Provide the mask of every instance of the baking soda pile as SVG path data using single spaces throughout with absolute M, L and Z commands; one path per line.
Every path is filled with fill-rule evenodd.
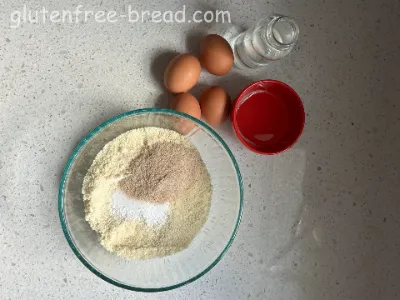
M 85 177 L 82 190 L 85 206 L 85 216 L 90 225 L 97 233 L 101 244 L 108 250 L 126 258 L 148 258 L 173 254 L 187 248 L 206 221 L 210 208 L 212 188 L 208 172 L 196 148 L 181 135 L 173 131 L 159 128 L 147 127 L 129 131 L 119 136 L 105 146 L 95 158 Z
M 167 219 L 169 208 L 169 203 L 161 204 L 155 204 L 145 201 L 130 198 L 125 194 L 118 190 L 113 193 L 111 201 L 111 212 L 114 217 L 125 219 L 136 220 L 140 220 L 144 221 L 148 225 L 163 225 Z

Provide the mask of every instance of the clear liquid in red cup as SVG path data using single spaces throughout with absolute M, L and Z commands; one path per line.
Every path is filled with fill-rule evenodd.
M 235 101 L 231 115 L 231 120 L 237 136 L 242 143 L 248 148 L 256 153 L 270 155 L 280 153 L 293 146 L 300 136 L 304 128 L 305 118 L 304 108 L 301 99 L 293 89 L 286 84 L 282 82 L 274 80 L 262 80 L 253 83 L 243 90 Z

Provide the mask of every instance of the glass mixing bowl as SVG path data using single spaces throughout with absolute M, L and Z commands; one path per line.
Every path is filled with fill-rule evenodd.
M 206 273 L 216 265 L 227 251 L 236 234 L 241 217 L 243 201 L 243 193 L 242 180 L 237 163 L 232 153 L 226 144 L 216 132 L 206 124 L 188 115 L 166 109 L 149 108 L 132 111 L 116 116 L 91 131 L 78 145 L 70 157 L 64 170 L 60 185 L 58 199 L 59 215 L 65 236 L 74 253 L 87 268 L 102 279 L 117 286 L 131 290 L 147 292 L 155 292 L 173 289 L 194 281 Z M 181 133 L 196 146 L 209 172 L 213 188 L 210 212 L 207 221 L 188 248 L 180 252 L 169 256 L 140 260 L 128 260 L 109 252 L 100 245 L 96 234 L 85 220 L 82 192 L 83 179 L 95 157 L 105 144 L 126 131 L 142 127 L 156 127 L 170 129 Z

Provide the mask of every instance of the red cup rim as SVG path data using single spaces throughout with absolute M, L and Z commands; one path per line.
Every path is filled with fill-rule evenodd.
M 293 146 L 297 142 L 301 135 L 303 131 L 305 124 L 305 116 L 304 107 L 300 97 L 295 91 L 295 90 L 285 83 L 277 80 L 267 79 L 263 79 L 265 80 L 260 80 L 252 83 L 243 89 L 240 93 L 236 99 L 232 108 L 231 122 L 232 122 L 235 133 L 238 138 L 242 143 L 244 145 L 250 150 L 256 153 L 264 155 L 273 155 L 285 152 L 287 150 Z M 252 146 L 244 140 L 239 132 L 239 128 L 238 126 L 236 117 L 237 113 L 237 106 L 239 102 L 238 100 L 242 98 L 247 91 L 247 90 L 260 83 L 266 83 L 279 85 L 290 91 L 294 96 L 298 102 L 301 108 L 302 114 L 302 121 L 300 125 L 301 127 L 298 136 L 294 139 L 292 143 L 288 144 L 284 149 L 277 151 L 262 151 Z

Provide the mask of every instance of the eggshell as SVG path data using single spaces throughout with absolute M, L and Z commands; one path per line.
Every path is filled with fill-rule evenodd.
M 171 92 L 175 93 L 179 93 L 186 92 L 196 84 L 199 78 L 201 70 L 201 66 L 199 60 L 195 56 L 188 54 L 181 54 L 171 60 L 166 69 L 164 75 L 164 83 L 167 89 Z
M 210 34 L 205 37 L 201 42 L 200 57 L 201 64 L 206 70 L 212 74 L 220 76 L 225 74 L 229 72 L 233 65 L 234 61 L 234 57 L 232 49 L 227 41 L 222 37 L 218 35 L 214 34 Z
M 204 120 L 212 126 L 218 126 L 222 124 L 228 117 L 230 112 L 231 103 L 230 98 L 226 91 L 222 87 L 214 86 L 209 88 L 201 95 L 200 99 L 200 103 L 201 113 Z
M 198 101 L 194 96 L 189 93 L 180 93 L 182 94 L 175 95 L 172 100 L 170 104 L 170 108 L 174 110 L 182 112 L 190 115 L 194 117 L 199 119 L 201 117 L 201 113 L 200 106 Z
M 200 120 L 201 114 L 200 106 L 198 101 L 195 97 L 188 93 L 180 93 L 182 94 L 175 95 L 172 100 L 170 104 L 170 108 L 175 110 L 181 112 L 188 114 Z M 196 125 L 193 121 L 182 119 L 178 119 L 175 125 L 176 126 L 175 130 L 184 135 L 190 132 Z

